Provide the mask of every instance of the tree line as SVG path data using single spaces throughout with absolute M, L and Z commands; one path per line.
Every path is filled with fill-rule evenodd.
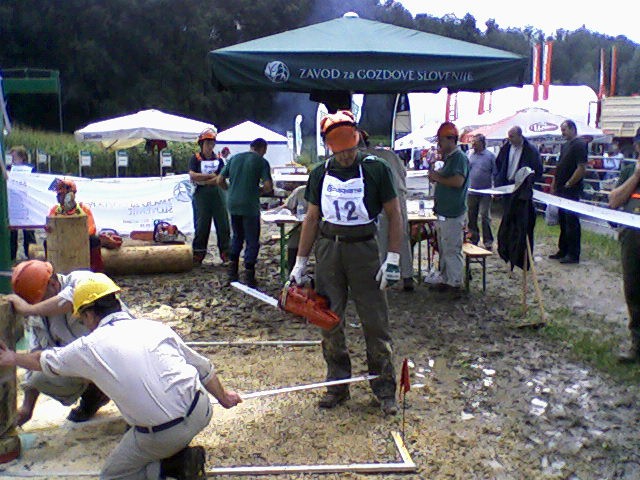
M 315 106 L 302 95 L 260 92 L 242 94 L 216 91 L 211 84 L 207 53 L 215 49 L 339 17 L 347 11 L 354 11 L 362 17 L 510 51 L 529 58 L 532 44 L 547 40 L 536 27 L 503 29 L 492 19 L 481 30 L 472 14 L 463 17 L 419 15 L 415 18 L 400 4 L 391 0 L 308 0 L 128 0 L 4 0 L 0 5 L 0 69 L 29 67 L 60 70 L 64 131 L 72 131 L 90 122 L 147 108 L 155 108 L 213 122 L 221 128 L 226 128 L 246 119 L 253 119 L 283 130 L 292 128 L 288 122 L 300 111 L 312 119 Z M 617 46 L 618 56 L 617 95 L 640 93 L 640 47 L 623 36 L 613 37 L 583 29 L 573 31 L 558 30 L 549 38 L 554 40 L 552 81 L 559 84 L 586 84 L 598 90 L 600 50 Z M 31 127 L 54 130 L 58 128 L 57 101 L 53 95 L 10 95 L 7 106 L 15 122 Z M 380 120 L 378 115 L 368 115 L 362 121 L 375 133 L 386 133 L 391 119 Z M 381 103 L 387 107 L 393 103 L 386 97 Z

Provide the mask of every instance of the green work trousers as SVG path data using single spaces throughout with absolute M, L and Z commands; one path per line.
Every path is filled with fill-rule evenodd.
M 315 253 L 316 257 L 315 278 L 318 293 L 329 298 L 330 308 L 342 318 L 340 324 L 330 331 L 322 330 L 322 343 L 323 355 L 327 365 L 327 380 L 351 378 L 351 363 L 346 343 L 344 314 L 349 292 L 354 303 L 361 322 L 365 339 L 368 368 L 370 374 L 379 375 L 377 379 L 371 380 L 371 388 L 378 399 L 394 398 L 396 386 L 393 359 L 393 350 L 388 319 L 388 308 L 386 292 L 380 290 L 375 277 L 380 266 L 376 239 L 352 243 L 328 239 L 321 236 L 317 239 Z M 353 227 L 353 236 L 361 236 L 367 227 Z M 347 387 L 330 387 L 329 392 L 338 393 Z
M 620 232 L 621 258 L 623 274 L 624 293 L 629 313 L 629 328 L 634 345 L 640 346 L 640 230 L 632 228 L 626 228 Z
M 230 244 L 230 233 L 229 218 L 227 209 L 225 192 L 216 186 L 198 186 L 193 196 L 192 204 L 194 213 L 194 227 L 195 231 L 192 245 L 194 255 L 206 255 L 212 219 L 214 223 L 217 237 L 217 244 L 220 252 L 228 256 Z

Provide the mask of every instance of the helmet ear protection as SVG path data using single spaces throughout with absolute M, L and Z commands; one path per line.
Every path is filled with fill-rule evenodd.
M 205 140 L 216 140 L 217 134 L 213 129 L 207 129 L 200 133 L 200 134 L 197 141 L 200 146 Z
M 18 264 L 13 270 L 11 280 L 12 288 L 15 293 L 26 301 L 31 304 L 39 303 L 44 297 L 50 279 L 53 274 L 53 267 L 51 263 L 38 260 L 29 260 Z
M 329 114 L 321 119 L 320 124 L 321 133 L 322 137 L 334 154 L 347 150 L 355 148 L 358 144 L 360 140 L 360 136 L 357 127 L 353 113 L 347 110 L 342 110 L 333 114 Z

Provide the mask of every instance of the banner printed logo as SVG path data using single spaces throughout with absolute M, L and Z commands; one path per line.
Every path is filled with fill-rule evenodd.
M 288 81 L 290 76 L 290 71 L 286 64 L 280 61 L 273 61 L 266 64 L 264 72 L 265 76 L 274 83 L 284 83 Z
M 185 180 L 178 183 L 174 186 L 173 194 L 175 199 L 181 202 L 191 202 L 193 196 L 194 190 L 194 186 L 190 180 Z

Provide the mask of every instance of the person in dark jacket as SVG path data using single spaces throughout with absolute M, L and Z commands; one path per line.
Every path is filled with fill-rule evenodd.
M 539 181 L 542 177 L 543 167 L 538 149 L 523 137 L 522 130 L 519 126 L 514 126 L 508 132 L 508 142 L 504 144 L 500 150 L 496 159 L 496 168 L 497 172 L 494 181 L 496 187 L 513 184 L 515 183 L 515 174 L 521 167 L 528 167 L 535 171 L 535 181 Z

